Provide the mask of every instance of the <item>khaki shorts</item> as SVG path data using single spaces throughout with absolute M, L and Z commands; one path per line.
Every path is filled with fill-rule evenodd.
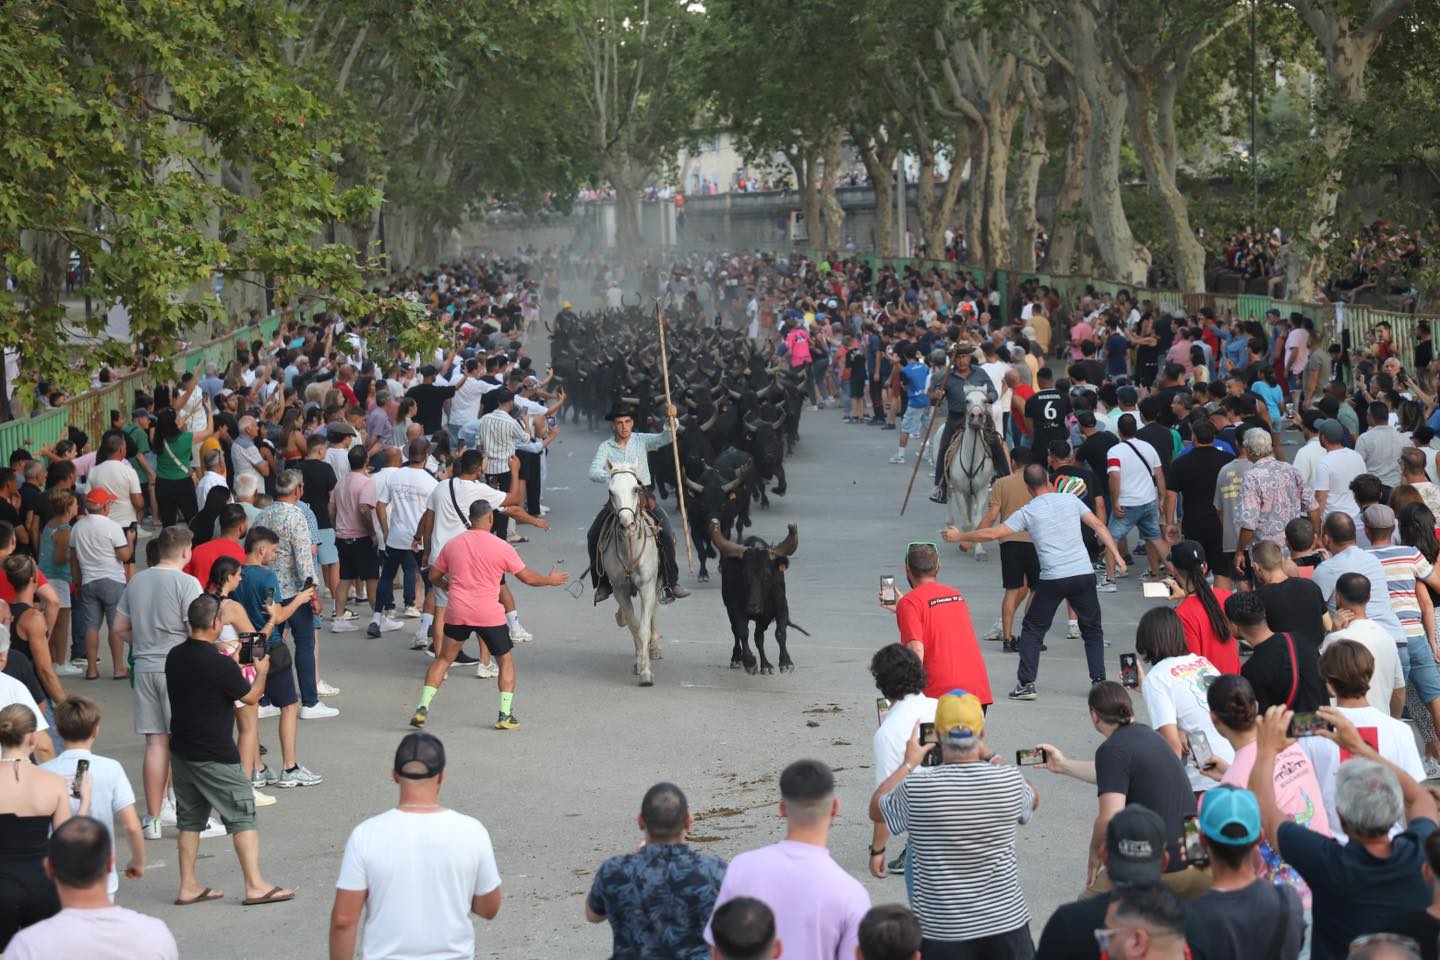
M 135 672 L 133 676 L 134 682 L 133 699 L 134 733 L 142 735 L 159 734 L 170 735 L 170 708 L 166 678 L 163 672 L 147 673 Z
M 215 761 L 189 761 L 171 753 L 171 774 L 175 797 L 177 829 L 184 832 L 199 832 L 204 830 L 212 809 L 231 834 L 256 829 L 254 789 L 240 764 Z

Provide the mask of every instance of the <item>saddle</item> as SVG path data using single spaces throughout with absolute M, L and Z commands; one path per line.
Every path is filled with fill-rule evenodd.
M 992 479 L 1002 475 L 1002 471 L 1005 461 L 996 459 L 996 446 L 1000 441 L 999 436 L 987 422 L 987 427 L 982 432 L 982 440 L 987 448 L 987 456 L 990 461 Z M 944 463 L 942 476 L 948 479 L 953 461 L 958 453 L 966 431 L 962 429 L 955 432 L 943 455 Z

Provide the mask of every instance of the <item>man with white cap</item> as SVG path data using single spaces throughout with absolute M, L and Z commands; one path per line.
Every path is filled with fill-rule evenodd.
M 984 744 L 985 711 L 978 697 L 964 690 L 953 690 L 938 699 L 934 727 L 937 743 L 921 743 L 918 722 L 906 747 L 904 762 L 876 789 L 869 806 L 872 822 L 884 822 L 891 833 L 908 832 L 907 877 L 911 885 L 910 902 L 923 931 L 926 955 L 959 955 L 1032 956 L 1034 949 L 1029 927 L 1030 913 L 1019 884 L 1014 847 L 1017 825 L 1028 823 L 1038 804 L 1038 795 L 1016 767 L 990 762 L 994 755 Z M 883 876 L 884 850 L 871 850 L 871 871 Z M 980 900 L 966 896 L 966 891 L 986 890 Z M 925 759 L 934 751 L 940 751 L 940 764 Z

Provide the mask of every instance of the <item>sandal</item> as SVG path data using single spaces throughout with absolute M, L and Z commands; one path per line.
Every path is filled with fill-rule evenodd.
M 185 906 L 221 899 L 224 893 L 213 891 L 212 888 L 206 887 L 195 897 L 187 900 L 179 898 L 175 899 L 174 905 Z
M 92 674 L 86 674 L 83 679 L 87 681 L 92 681 L 97 680 L 101 677 L 98 673 Z
M 261 897 L 255 898 L 247 898 L 242 901 L 242 905 L 248 906 L 282 902 L 288 901 L 294 899 L 294 892 L 292 891 L 279 896 L 283 888 L 276 886 L 270 889 L 266 894 Z

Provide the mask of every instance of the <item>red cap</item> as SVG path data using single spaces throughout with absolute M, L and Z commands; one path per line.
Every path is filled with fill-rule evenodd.
M 106 488 L 97 486 L 89 490 L 86 495 L 86 499 L 88 503 L 95 506 L 99 506 L 114 502 L 119 498 Z

